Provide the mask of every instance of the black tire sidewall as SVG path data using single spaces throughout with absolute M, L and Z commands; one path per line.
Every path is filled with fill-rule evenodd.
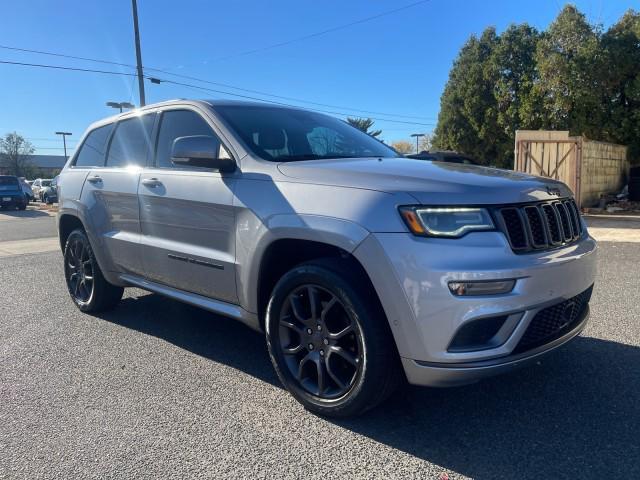
M 370 352 L 373 343 L 370 338 L 374 333 L 369 324 L 380 319 L 375 319 L 362 294 L 350 285 L 340 274 L 320 265 L 305 264 L 294 268 L 282 277 L 275 287 L 267 308 L 265 326 L 269 355 L 280 380 L 291 394 L 308 409 L 316 413 L 332 416 L 347 416 L 360 413 L 370 407 L 367 401 L 375 382 L 376 371 L 371 371 Z M 307 392 L 292 375 L 284 360 L 284 355 L 280 349 L 279 328 L 280 312 L 288 295 L 296 288 L 307 284 L 316 285 L 325 289 L 337 296 L 356 325 L 356 333 L 361 339 L 361 366 L 354 384 L 347 393 L 336 399 L 322 399 Z
M 95 283 L 98 279 L 96 274 L 97 264 L 88 238 L 84 231 L 77 229 L 72 232 L 68 237 L 65 245 L 64 256 L 64 273 L 68 291 L 72 299 L 78 308 L 82 311 L 91 311 L 96 299 L 96 287 Z M 92 289 L 92 293 L 90 298 L 87 302 L 83 302 L 76 298 L 71 289 L 69 281 L 68 266 L 68 258 L 71 245 L 79 239 L 86 243 L 89 252 L 89 256 L 92 263 L 94 278 L 94 283 Z

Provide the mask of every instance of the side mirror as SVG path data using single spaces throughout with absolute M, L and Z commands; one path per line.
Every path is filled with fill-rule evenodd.
M 235 162 L 216 138 L 211 136 L 202 135 L 179 137 L 175 139 L 172 146 L 171 157 L 172 163 L 178 166 L 186 166 L 217 169 L 221 172 L 230 172 L 234 171 L 236 167 Z

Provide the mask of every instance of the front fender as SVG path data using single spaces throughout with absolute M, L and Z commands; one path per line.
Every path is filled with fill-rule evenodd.
M 321 243 L 339 248 L 349 253 L 353 252 L 362 241 L 369 235 L 369 231 L 354 222 L 326 216 L 301 214 L 286 214 L 274 215 L 264 220 L 259 219 L 251 210 L 245 210 L 238 214 L 236 242 L 237 264 L 236 276 L 238 295 L 241 306 L 253 313 L 258 313 L 258 287 L 261 263 L 265 253 L 271 244 L 281 239 L 306 240 Z

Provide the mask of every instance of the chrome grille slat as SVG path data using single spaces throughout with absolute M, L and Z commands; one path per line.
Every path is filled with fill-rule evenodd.
M 572 239 L 572 233 L 569 221 L 568 214 L 564 206 L 561 202 L 556 202 L 552 205 L 557 211 L 560 218 L 560 224 L 564 241 L 567 242 Z
M 582 236 L 583 231 L 578 208 L 573 199 L 565 199 L 559 201 L 541 202 L 530 204 L 500 207 L 496 212 L 500 228 L 507 237 L 513 252 L 520 253 L 549 249 L 568 244 L 577 240 Z
M 568 200 L 564 202 L 565 206 L 569 213 L 574 235 L 574 239 L 580 236 L 582 232 L 579 215 L 578 216 L 577 208 L 573 202 Z

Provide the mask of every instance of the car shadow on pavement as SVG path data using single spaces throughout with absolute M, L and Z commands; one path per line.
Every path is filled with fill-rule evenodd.
M 50 216 L 47 211 L 31 209 L 24 210 L 6 209 L 0 209 L 0 216 L 6 216 L 16 218 L 37 218 L 45 216 Z
M 101 319 L 157 337 L 200 356 L 235 368 L 275 386 L 281 386 L 268 357 L 264 336 L 237 321 L 202 310 L 161 296 L 144 292 L 139 296 L 129 296 L 123 299 L 116 309 L 95 315 Z
M 480 479 L 509 478 L 640 478 L 640 348 L 609 341 L 580 337 L 545 358 L 540 364 L 520 371 L 486 380 L 470 386 L 446 389 L 431 389 L 412 387 L 364 417 L 334 423 L 380 442 L 469 477 Z
M 468 386 L 445 389 L 406 387 L 381 406 L 358 418 L 326 421 L 465 476 L 483 479 L 506 478 L 640 478 L 640 348 L 619 343 L 580 336 L 548 356 L 535 366 Z M 203 357 L 231 366 L 273 385 L 281 386 L 269 362 L 263 337 L 237 322 L 152 294 L 125 298 L 116 310 L 98 315 L 105 320 L 158 337 Z

